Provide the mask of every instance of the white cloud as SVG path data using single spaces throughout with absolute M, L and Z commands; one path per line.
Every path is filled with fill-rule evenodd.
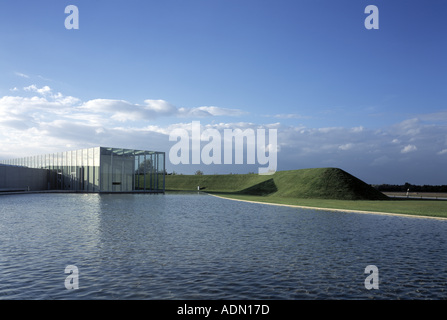
M 23 88 L 23 96 L 18 94 L 0 97 L 0 158 L 5 158 L 52 152 L 65 149 L 68 144 L 74 148 L 82 148 L 93 145 L 117 145 L 120 140 L 126 146 L 130 143 L 140 144 L 140 148 L 146 143 L 156 143 L 161 148 L 165 148 L 168 140 L 164 139 L 174 127 L 183 124 L 175 124 L 160 126 L 147 122 L 162 117 L 169 117 L 176 118 L 193 117 L 201 113 L 207 117 L 214 117 L 227 115 L 236 116 L 243 113 L 239 110 L 216 107 L 178 108 L 164 100 L 157 100 L 147 99 L 141 104 L 136 104 L 125 100 L 103 99 L 94 99 L 83 102 L 78 98 L 64 95 L 48 86 L 38 86 L 33 84 Z M 153 134 L 158 137 L 158 142 L 152 139 Z M 13 92 L 21 91 L 18 89 Z
M 36 117 L 40 117 L 64 113 L 75 104 L 76 104 L 78 100 L 72 97 L 59 97 L 55 99 L 52 98 L 48 99 L 44 97 L 39 97 L 35 96 L 30 98 L 15 96 L 4 96 L 0 98 L 0 120 L 5 118 L 8 115 L 31 115 Z
M 124 100 L 98 99 L 88 101 L 81 106 L 82 110 L 98 113 L 99 112 L 112 114 L 110 118 L 123 122 L 127 121 L 150 120 L 163 116 L 164 117 L 170 116 L 181 117 L 203 117 L 226 116 L 238 116 L 244 113 L 240 110 L 223 108 L 212 106 L 207 108 L 206 106 L 193 108 L 178 108 L 175 106 L 164 100 L 153 100 L 149 99 L 145 100 L 143 105 L 138 104 L 134 104 Z
M 299 114 L 277 114 L 272 116 L 275 118 L 282 119 L 307 119 L 310 117 L 303 116 Z
M 362 126 L 358 126 L 360 127 L 355 127 L 350 130 L 354 133 L 360 133 L 364 131 L 364 127 Z
M 410 136 L 414 136 L 418 135 L 421 131 L 421 123 L 419 119 L 418 118 L 415 118 L 411 119 L 405 120 L 401 122 L 394 126 L 397 133 L 404 135 Z
M 171 145 L 168 138 L 174 128 L 182 128 L 190 130 L 192 120 L 201 120 L 203 129 L 212 128 L 222 133 L 224 129 L 271 128 L 278 130 L 278 146 L 281 152 L 278 156 L 278 164 L 284 166 L 280 170 L 325 166 L 337 166 L 345 169 L 356 168 L 361 172 L 363 167 L 368 172 L 375 172 L 377 176 L 392 170 L 412 171 L 405 167 L 400 160 L 411 159 L 411 163 L 418 162 L 420 167 L 436 167 L 430 162 L 445 160 L 444 156 L 432 156 L 447 154 L 446 144 L 447 126 L 437 123 L 429 123 L 415 119 L 410 119 L 391 126 L 373 130 L 367 127 L 307 127 L 303 125 L 284 125 L 279 122 L 263 124 L 247 121 L 253 119 L 241 118 L 233 122 L 215 122 L 216 117 L 244 115 L 244 111 L 213 106 L 203 106 L 191 108 L 178 107 L 164 100 L 146 99 L 140 104 L 118 99 L 93 99 L 84 102 L 75 97 L 64 95 L 47 86 L 30 85 L 20 92 L 13 95 L 0 97 L 0 159 L 102 145 L 168 151 Z
M 26 91 L 29 91 L 38 93 L 42 95 L 45 95 L 51 93 L 52 90 L 51 89 L 49 86 L 45 86 L 41 88 L 37 88 L 37 86 L 33 84 L 34 85 L 27 86 L 29 87 L 24 87 L 25 92 Z
M 436 122 L 443 121 L 447 121 L 447 111 L 441 111 L 439 112 L 427 114 L 422 114 L 417 117 L 424 121 L 431 121 Z
M 150 110 L 158 114 L 164 114 L 168 115 L 172 114 L 176 114 L 178 111 L 176 107 L 164 100 L 152 100 L 148 99 L 144 101 L 147 105 L 142 108 L 149 110 Z
M 132 104 L 124 100 L 102 99 L 95 99 L 85 102 L 80 108 L 85 109 L 91 112 L 108 112 L 125 111 L 130 110 L 133 106 Z
M 201 117 L 222 116 L 241 116 L 247 113 L 237 109 L 222 108 L 214 106 L 200 106 L 202 107 L 190 108 L 191 109 L 185 108 L 180 108 L 178 111 L 180 116 L 185 117 L 198 117 L 203 118 Z
M 352 149 L 354 145 L 352 144 L 354 143 L 346 143 L 348 144 L 341 145 L 338 147 L 339 149 L 344 151 Z
M 16 75 L 20 77 L 29 79 L 30 77 L 27 75 L 19 72 L 15 72 Z
M 151 112 L 147 110 L 145 111 L 143 107 L 136 105 L 124 100 L 102 99 L 94 99 L 86 102 L 80 106 L 79 110 L 86 114 L 92 113 L 95 114 L 102 114 L 108 118 L 121 122 L 141 120 L 146 120 L 154 117 L 156 115 Z
M 417 150 L 417 147 L 414 145 L 408 145 L 404 147 L 401 151 L 401 153 L 406 153 L 413 152 Z
M 341 127 L 325 127 L 323 128 L 319 128 L 316 130 L 320 133 L 325 133 L 325 134 L 327 133 L 343 130 L 345 129 Z

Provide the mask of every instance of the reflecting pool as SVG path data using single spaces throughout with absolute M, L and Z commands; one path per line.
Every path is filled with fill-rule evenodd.
M 167 194 L 163 195 L 137 194 L 47 194 L 5 195 L 0 197 L 0 299 L 447 299 L 447 221 L 413 218 L 300 209 L 241 202 L 222 199 L 203 194 Z M 379 289 L 365 289 L 365 268 L 370 265 L 377 266 Z M 72 264 L 79 269 L 78 290 L 68 290 L 64 284 L 69 275 L 64 268 Z

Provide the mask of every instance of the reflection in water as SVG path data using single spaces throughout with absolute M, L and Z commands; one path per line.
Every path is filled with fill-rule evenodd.
M 447 271 L 444 261 L 447 251 L 447 225 L 444 221 L 299 209 L 230 201 L 201 194 L 169 194 L 163 195 L 119 194 L 110 195 L 88 194 L 42 194 L 38 195 L 2 196 L 0 211 L 0 299 L 265 299 L 398 299 L 446 299 Z M 376 265 L 380 271 L 380 290 L 366 290 L 364 286 L 366 265 Z M 64 286 L 66 265 L 76 265 L 79 269 L 79 290 L 69 291 Z

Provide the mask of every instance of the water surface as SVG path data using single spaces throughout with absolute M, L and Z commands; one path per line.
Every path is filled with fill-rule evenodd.
M 200 194 L 174 194 L 158 195 L 136 194 L 105 195 L 93 194 L 28 194 L 0 196 L 0 299 L 447 299 L 447 222 L 437 220 L 313 210 L 283 207 L 233 201 Z M 65 268 L 70 264 L 79 268 L 79 290 L 65 289 Z M 379 289 L 366 290 L 364 282 L 367 276 L 364 271 L 369 264 L 379 268 Z

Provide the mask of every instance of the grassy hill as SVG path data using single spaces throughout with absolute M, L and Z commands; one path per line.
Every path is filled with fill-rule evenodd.
M 242 174 L 226 175 L 178 175 L 166 176 L 166 190 L 177 190 L 190 191 L 197 190 L 197 186 L 200 186 L 201 190 L 206 192 L 221 193 L 226 193 L 272 197 L 311 199 L 367 200 L 385 200 L 387 197 L 361 180 L 342 170 L 337 168 L 316 168 L 277 172 L 273 175 Z

